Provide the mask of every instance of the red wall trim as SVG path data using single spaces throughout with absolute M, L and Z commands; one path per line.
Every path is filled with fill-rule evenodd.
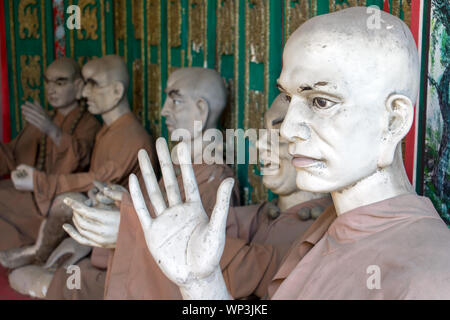
M 0 55 L 1 89 L 1 104 L 2 120 L 3 138 L 4 142 L 8 142 L 11 138 L 10 117 L 10 107 L 8 79 L 8 67 L 6 46 L 5 11 L 5 7 L 4 0 L 0 0 Z

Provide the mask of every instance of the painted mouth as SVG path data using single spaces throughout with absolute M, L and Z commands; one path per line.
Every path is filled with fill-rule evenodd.
M 294 155 L 292 161 L 292 165 L 297 168 L 306 168 L 315 166 L 321 163 L 322 161 L 318 159 L 313 158 L 301 155 Z

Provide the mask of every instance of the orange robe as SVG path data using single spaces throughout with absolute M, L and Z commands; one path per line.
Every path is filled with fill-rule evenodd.
M 304 207 L 313 207 L 320 204 L 323 208 L 332 203 L 329 198 L 307 202 L 294 207 L 281 214 L 276 220 L 271 221 L 267 218 L 267 214 L 263 209 L 266 204 L 247 207 L 230 208 L 227 224 L 227 239 L 220 265 L 228 288 L 234 298 L 245 298 L 252 296 L 263 297 L 267 293 L 267 288 L 281 261 L 281 256 L 293 242 L 311 223 L 300 221 L 297 215 L 298 210 Z M 157 265 L 148 250 L 138 217 L 129 198 L 122 201 L 121 212 L 121 222 L 117 247 L 109 263 L 105 295 L 105 299 L 181 299 L 181 295 L 177 286 L 170 281 L 162 272 Z M 211 194 L 211 204 L 216 203 Z
M 130 195 L 125 195 L 121 205 L 121 221 L 116 250 L 111 250 L 94 248 L 91 258 L 82 260 L 78 265 L 81 269 L 82 279 L 82 288 L 78 291 L 67 289 L 65 285 L 68 276 L 63 269 L 58 270 L 53 279 L 47 295 L 47 299 L 103 299 L 105 290 L 105 278 L 107 274 L 106 269 L 110 270 L 108 277 L 114 277 L 106 291 L 115 295 L 124 295 L 123 298 L 131 298 L 126 296 L 126 288 L 130 286 L 136 288 L 138 282 L 143 282 L 147 274 L 145 270 L 139 269 L 150 254 L 146 246 L 141 246 L 141 239 L 143 239 L 143 233 L 134 210 Z M 211 214 L 215 205 L 217 189 L 222 181 L 229 177 L 233 177 L 233 171 L 226 165 L 210 165 L 202 164 L 193 166 L 203 205 L 207 213 Z M 239 186 L 235 184 L 231 201 L 233 204 L 239 203 Z M 182 176 L 178 175 L 178 182 L 183 200 L 184 198 L 184 190 L 182 182 Z M 160 187 L 164 194 L 163 180 L 160 180 Z M 151 213 L 153 208 L 149 207 Z M 131 270 L 125 273 L 124 270 Z
M 412 194 L 406 194 L 354 209 L 336 218 L 321 236 L 323 228 L 308 236 L 316 243 L 313 248 L 303 241 L 294 246 L 280 269 L 275 276 L 268 293 L 272 299 L 450 299 L 450 231 L 434 208 L 429 199 Z M 379 283 L 375 280 L 379 275 Z
M 89 172 L 70 175 L 63 175 L 55 176 L 39 174 L 35 176 L 35 187 L 39 192 L 38 203 L 41 207 L 45 207 L 50 199 L 61 193 L 70 192 L 86 192 L 93 187 L 92 182 L 95 180 L 117 184 L 128 187 L 128 179 L 130 174 L 134 173 L 141 179 L 140 169 L 137 156 L 140 149 L 147 150 L 153 165 L 156 169 L 156 155 L 153 140 L 132 113 L 128 113 L 117 120 L 109 126 L 104 126 L 97 136 Z M 101 298 L 103 294 L 104 275 L 95 273 L 98 269 L 90 263 L 89 259 L 85 259 L 78 264 L 82 269 L 82 288 L 86 289 L 79 291 L 75 290 L 71 291 L 66 288 L 66 282 L 67 274 L 63 268 L 59 268 L 55 274 L 47 294 L 48 299 L 60 299 L 67 298 L 82 299 L 85 293 L 89 298 L 94 299 L 98 296 L 96 287 L 101 287 Z M 94 248 L 91 258 L 94 263 L 105 254 L 105 249 Z
M 66 116 L 57 113 L 52 121 L 62 130 L 61 140 L 59 146 L 55 145 L 49 137 L 46 138 L 46 149 L 44 174 L 67 174 L 84 170 L 88 167 L 92 148 L 96 134 L 101 127 L 99 122 L 88 112 L 84 113 L 72 135 L 69 134 L 72 126 L 80 111 L 77 107 Z M 16 190 L 10 180 L 1 180 L 0 185 L 0 251 L 32 244 L 36 240 L 40 225 L 49 210 L 40 210 L 36 203 L 36 194 L 31 192 L 24 192 Z M 36 128 L 31 125 L 27 124 L 18 137 L 6 144 L 0 143 L 0 175 L 7 175 L 20 164 L 25 164 L 35 167 L 37 162 L 40 141 L 43 134 Z

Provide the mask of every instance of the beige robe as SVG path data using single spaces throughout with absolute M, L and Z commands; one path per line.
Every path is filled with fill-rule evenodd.
M 450 299 L 450 231 L 438 214 L 429 199 L 412 194 L 406 194 L 355 209 L 341 215 L 332 221 L 331 217 L 308 237 L 315 244 L 313 248 L 304 241 L 300 241 L 291 250 L 283 265 L 277 273 L 269 290 L 270 296 L 274 299 Z M 376 275 L 380 276 L 380 286 L 377 290 Z M 332 223 L 320 237 L 328 222 Z
M 66 175 L 46 175 L 40 173 L 34 176 L 35 184 L 35 190 L 38 190 L 38 203 L 41 208 L 46 208 L 49 200 L 60 193 L 73 192 L 88 192 L 93 186 L 93 180 L 117 184 L 127 187 L 129 175 L 133 173 L 141 178 L 140 170 L 137 155 L 140 149 L 146 149 L 155 168 L 156 166 L 156 154 L 153 139 L 132 113 L 128 113 L 117 120 L 109 126 L 103 126 L 96 139 L 89 172 Z M 66 273 L 63 268 L 59 268 L 56 273 L 48 290 L 47 299 L 61 299 L 67 295 L 82 298 L 86 291 L 80 292 L 76 290 L 69 291 L 66 287 Z M 93 284 L 99 280 L 103 288 L 104 281 L 101 281 L 101 277 L 87 271 L 82 273 L 88 284 Z M 104 254 L 104 249 L 95 249 L 93 255 L 94 260 L 98 259 L 98 255 Z M 91 268 L 97 270 L 88 263 L 83 261 L 78 264 L 87 270 Z M 89 291 L 88 295 L 96 296 Z
M 264 209 L 266 204 L 247 207 L 230 208 L 227 224 L 227 238 L 223 256 L 220 263 L 227 286 L 234 298 L 246 298 L 251 296 L 264 297 L 267 291 L 267 287 L 276 271 L 281 260 L 281 256 L 298 236 L 300 232 L 303 232 L 313 221 L 304 222 L 299 220 L 297 213 L 302 207 L 313 207 L 319 204 L 324 208 L 332 202 L 329 198 L 309 202 L 292 208 L 273 221 L 267 218 L 267 213 Z M 166 277 L 159 268 L 147 248 L 140 224 L 131 202 L 128 198 L 122 203 L 121 212 L 121 223 L 118 243 L 114 256 L 110 259 L 105 294 L 105 299 L 181 299 L 181 295 L 177 286 Z M 211 209 L 215 202 L 215 195 L 210 197 Z M 208 198 L 203 192 L 202 199 Z M 261 243 L 252 242 L 257 240 Z
M 72 135 L 69 134 L 74 121 L 79 114 L 79 107 L 65 116 L 57 112 L 53 121 L 62 131 L 60 146 L 56 146 L 48 136 L 46 140 L 46 159 L 43 174 L 68 174 L 86 169 L 89 165 L 89 161 L 96 134 L 100 128 L 100 123 L 89 113 L 85 112 Z M 32 244 L 36 240 L 40 225 L 49 210 L 40 210 L 36 203 L 36 193 L 16 191 L 10 179 L 0 180 L 0 251 Z M 34 167 L 37 162 L 40 141 L 43 134 L 36 128 L 27 124 L 19 136 L 7 144 L 0 143 L 0 175 L 8 174 L 20 164 L 26 164 Z

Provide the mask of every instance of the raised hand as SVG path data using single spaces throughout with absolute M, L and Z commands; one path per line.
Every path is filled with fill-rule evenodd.
M 168 207 L 163 197 L 148 155 L 143 149 L 139 153 L 139 161 L 147 191 L 155 213 L 157 217 L 153 219 L 150 215 L 146 205 L 136 175 L 130 175 L 130 193 L 144 233 L 147 245 L 156 262 L 167 277 L 179 286 L 183 297 L 187 299 L 226 299 L 230 297 L 225 286 L 219 265 L 225 242 L 225 230 L 229 204 L 234 182 L 232 178 L 226 179 L 220 186 L 217 193 L 217 201 L 210 220 L 203 207 L 191 163 L 190 151 L 184 142 L 177 149 L 184 186 L 186 202 L 182 203 L 179 189 L 165 138 L 159 138 L 156 143 L 156 147 L 165 186 L 168 202 Z
M 43 133 L 51 138 L 55 144 L 59 145 L 61 137 L 61 129 L 55 125 L 40 104 L 36 101 L 32 102 L 27 101 L 21 108 L 25 120 L 38 129 Z

